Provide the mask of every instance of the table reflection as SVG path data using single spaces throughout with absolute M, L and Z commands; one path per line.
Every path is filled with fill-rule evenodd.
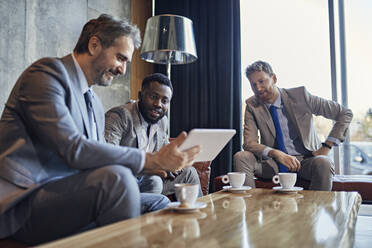
M 192 239 L 200 237 L 200 228 L 199 224 L 198 219 L 202 219 L 206 218 L 207 214 L 203 212 L 198 212 L 194 213 L 181 214 L 178 216 L 170 219 L 168 223 L 169 234 L 173 234 L 184 239 Z
M 272 201 L 272 205 L 273 209 L 281 212 L 296 213 L 298 212 L 298 204 L 299 200 L 303 198 L 303 195 L 299 195 L 295 194 L 296 195 L 285 195 Z
M 227 210 L 231 210 L 237 212 L 244 212 L 246 211 L 246 207 L 244 198 L 242 197 L 229 197 L 231 198 L 224 199 L 222 203 L 222 207 Z
M 55 246 L 59 247 L 182 247 L 292 247 L 353 247 L 356 218 L 361 201 L 360 195 L 355 192 L 338 192 L 304 191 L 294 194 L 279 194 L 267 189 L 255 189 L 243 194 L 234 194 L 223 192 L 218 192 L 200 199 L 209 205 L 205 208 L 193 213 L 175 212 L 167 210 L 155 212 L 94 230 L 83 234 L 79 240 L 72 238 L 64 242 L 66 246 Z

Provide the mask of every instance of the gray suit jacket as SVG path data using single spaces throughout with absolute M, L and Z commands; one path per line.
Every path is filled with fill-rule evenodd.
M 140 117 L 140 113 L 138 107 L 138 102 L 132 101 L 127 104 L 112 108 L 105 115 L 105 137 L 107 142 L 115 145 L 135 147 L 142 147 L 141 142 L 142 140 L 138 138 L 143 128 L 141 122 Z M 156 139 L 154 151 L 158 151 L 160 148 L 169 143 L 168 138 L 168 120 L 166 116 L 165 116 L 158 122 L 159 128 L 156 134 Z
M 281 98 L 285 107 L 289 114 L 290 120 L 295 126 L 306 149 L 310 151 L 314 151 L 320 148 L 321 143 L 315 131 L 313 124 L 313 115 L 319 115 L 335 121 L 329 136 L 344 141 L 348 128 L 353 116 L 351 110 L 343 107 L 339 104 L 333 101 L 328 100 L 312 95 L 303 87 L 287 89 L 279 89 L 281 94 Z M 276 138 L 275 127 L 270 112 L 267 107 L 254 96 L 246 100 L 245 120 L 244 129 L 244 140 L 243 149 L 252 152 L 260 161 L 262 158 L 262 153 L 266 146 L 274 148 L 275 144 L 275 136 Z M 278 170 L 275 163 L 272 159 L 269 163 L 276 171 Z M 260 132 L 260 143 L 258 132 Z
M 131 169 L 134 174 L 138 174 L 142 169 L 144 162 L 144 153 L 136 149 L 106 144 L 104 140 L 104 111 L 98 97 L 94 96 L 93 104 L 97 121 L 98 141 L 91 140 L 91 132 L 87 127 L 88 117 L 84 98 L 72 57 L 72 55 L 61 58 L 44 58 L 36 62 L 26 69 L 16 83 L 7 102 L 0 121 L 0 238 L 7 236 L 17 230 L 28 215 L 27 208 L 18 203 L 34 190 L 49 181 L 77 173 L 82 170 L 98 168 L 107 165 L 122 165 Z

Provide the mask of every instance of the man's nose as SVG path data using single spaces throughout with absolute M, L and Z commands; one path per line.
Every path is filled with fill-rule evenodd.
M 256 90 L 258 91 L 262 90 L 263 87 L 260 85 L 256 85 Z
M 161 99 L 159 98 L 160 99 L 156 99 L 153 101 L 153 105 L 157 107 L 161 107 Z
M 126 72 L 127 62 L 123 62 L 118 68 L 118 72 L 122 75 L 124 75 Z

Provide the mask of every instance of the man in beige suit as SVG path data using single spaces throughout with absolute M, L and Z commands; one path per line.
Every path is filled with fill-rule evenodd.
M 246 75 L 250 82 L 254 95 L 246 100 L 243 151 L 234 154 L 234 170 L 247 173 L 245 184 L 255 188 L 254 176 L 265 178 L 270 178 L 279 172 L 297 172 L 298 176 L 311 181 L 310 190 L 332 190 L 332 178 L 334 174 L 334 165 L 327 155 L 334 145 L 344 141 L 348 128 L 353 116 L 351 110 L 346 108 L 335 102 L 312 95 L 303 87 L 284 89 L 276 87 L 277 78 L 269 64 L 262 61 L 257 61 L 246 68 Z M 322 144 L 317 136 L 313 124 L 312 115 L 319 115 L 335 121 L 333 127 L 326 140 Z M 272 118 L 272 111 L 276 112 L 276 117 Z

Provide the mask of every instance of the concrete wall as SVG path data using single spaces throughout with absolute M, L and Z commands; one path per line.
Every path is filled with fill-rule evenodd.
M 0 113 L 2 113 L 3 109 L 11 90 L 20 74 L 33 62 L 38 59 L 44 57 L 61 57 L 71 53 L 77 41 L 83 26 L 87 21 L 98 16 L 103 13 L 111 14 L 118 17 L 130 19 L 130 0 L 0 0 Z M 130 95 L 130 68 L 128 68 L 126 75 L 115 80 L 110 87 L 95 87 L 94 90 L 100 97 L 106 110 L 114 106 L 127 102 Z

